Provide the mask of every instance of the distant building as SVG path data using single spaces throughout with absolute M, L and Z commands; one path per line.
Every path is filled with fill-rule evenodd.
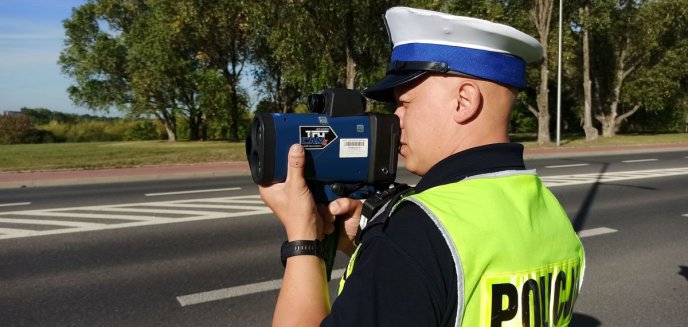
M 4 111 L 3 114 L 3 116 L 19 116 L 24 115 L 20 112 L 18 111 Z

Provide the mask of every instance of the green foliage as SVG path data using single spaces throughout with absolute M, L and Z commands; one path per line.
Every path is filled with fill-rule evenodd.
M 67 39 L 59 60 L 64 73 L 75 81 L 68 91 L 75 104 L 103 111 L 116 107 L 133 117 L 157 117 L 156 133 L 164 127 L 171 133 L 170 138 L 195 139 L 242 139 L 249 119 L 250 93 L 258 95 L 255 108 L 257 112 L 300 112 L 308 94 L 332 87 L 364 88 L 383 76 L 390 51 L 382 17 L 388 7 L 403 5 L 477 17 L 511 25 L 537 38 L 544 27 L 549 28 L 546 82 L 549 88 L 547 104 L 552 118 L 556 107 L 557 10 L 553 11 L 549 26 L 535 26 L 533 19 L 557 1 L 451 0 L 360 0 L 336 1 L 300 0 L 268 0 L 257 2 L 241 0 L 155 0 L 147 1 L 91 0 L 73 10 L 71 17 L 63 22 Z M 594 108 L 598 114 L 609 114 L 609 108 L 617 102 L 620 115 L 636 107 L 657 114 L 651 130 L 675 130 L 674 117 L 684 112 L 688 71 L 684 58 L 688 57 L 688 0 L 653 0 L 631 1 L 605 0 L 573 0 L 564 6 L 562 111 L 564 131 L 580 132 L 581 111 L 583 106 L 581 28 L 584 20 L 588 21 L 591 38 Z M 534 132 L 538 128 L 523 102 L 537 108 L 536 97 L 542 87 L 539 65 L 528 65 L 528 83 L 512 116 L 512 128 L 522 132 Z M 73 118 L 50 116 L 41 108 L 25 110 L 32 124 L 49 125 L 51 121 L 67 124 L 77 122 Z M 122 138 L 154 138 L 150 123 L 143 123 Z M 254 77 L 254 93 L 244 89 L 238 82 L 249 73 Z M 627 131 L 644 130 L 651 127 L 629 117 Z M 393 112 L 393 108 L 371 102 L 369 109 L 376 112 Z M 587 4 L 590 8 L 589 15 L 583 18 L 579 8 Z M 100 128 L 81 126 L 83 136 Z M 54 134 L 54 140 L 66 139 L 67 132 Z M 625 70 L 624 80 L 619 82 L 618 73 Z M 74 131 L 69 138 L 79 138 Z
M 76 142 L 119 141 L 153 140 L 162 139 L 165 133 L 164 128 L 160 123 L 150 119 L 127 119 L 87 115 L 72 114 L 53 111 L 43 108 L 22 108 L 21 113 L 29 118 L 30 125 L 37 130 L 30 140 L 24 143 Z
M 28 117 L 21 115 L 15 116 L 0 116 L 0 144 L 14 144 L 25 143 L 28 136 L 31 134 L 32 130 Z
M 269 101 L 261 105 L 261 110 L 293 112 L 299 102 L 303 102 L 308 94 L 332 87 L 351 87 L 360 89 L 373 83 L 385 74 L 386 63 L 389 58 L 389 45 L 382 17 L 386 9 L 402 2 L 401 1 L 381 0 L 329 1 L 304 0 L 287 1 L 272 0 L 263 2 L 263 6 L 257 9 L 255 16 L 262 24 L 256 25 L 256 50 L 254 54 L 254 62 L 258 68 L 254 74 L 262 95 Z M 273 109 L 269 110 L 271 101 Z
M 165 133 L 164 127 L 158 122 L 151 120 L 138 120 L 132 121 L 128 123 L 125 131 L 123 137 L 123 141 L 133 141 L 156 140 L 164 139 Z
M 537 120 L 535 116 L 531 114 L 525 106 L 521 103 L 517 103 L 512 110 L 509 123 L 510 129 L 509 133 L 528 133 L 532 132 L 537 131 Z
M 67 39 L 59 61 L 65 73 L 77 82 L 67 90 L 76 104 L 98 110 L 107 110 L 114 106 L 134 117 L 153 115 L 159 119 L 170 133 L 169 139 L 174 141 L 177 118 L 180 114 L 188 126 L 190 139 L 205 138 L 206 117 L 216 115 L 218 111 L 226 111 L 230 126 L 229 136 L 236 139 L 239 121 L 248 107 L 240 99 L 242 91 L 238 85 L 241 69 L 248 56 L 248 27 L 243 24 L 247 3 L 232 0 L 174 1 L 169 0 L 145 1 L 94 0 L 74 9 L 71 18 L 64 21 Z M 209 85 L 207 78 L 212 75 L 221 76 L 224 87 L 200 87 Z M 218 99 L 228 95 L 232 100 L 223 102 L 228 106 L 210 105 L 209 99 Z

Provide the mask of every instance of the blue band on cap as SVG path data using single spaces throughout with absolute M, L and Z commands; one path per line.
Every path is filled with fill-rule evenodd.
M 513 86 L 521 89 L 525 88 L 526 83 L 525 68 L 526 64 L 524 60 L 509 54 L 454 46 L 433 44 L 417 43 L 410 43 L 397 46 L 393 49 L 391 61 L 421 61 L 446 62 L 451 70 L 484 79 Z

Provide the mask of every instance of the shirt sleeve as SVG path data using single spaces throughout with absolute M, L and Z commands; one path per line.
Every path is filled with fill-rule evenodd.
M 353 273 L 348 277 L 343 291 L 333 304 L 331 314 L 323 321 L 322 326 L 444 326 L 453 321 L 453 317 L 456 313 L 456 276 L 452 259 L 447 245 L 438 229 L 422 210 L 412 203 L 405 203 L 391 216 L 388 224 L 374 226 L 376 230 L 367 231 L 363 239 Z

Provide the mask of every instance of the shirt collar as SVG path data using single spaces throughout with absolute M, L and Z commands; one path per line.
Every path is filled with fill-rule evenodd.
M 452 155 L 442 160 L 436 164 L 426 173 L 415 187 L 415 192 L 419 193 L 435 186 L 457 182 L 471 176 L 490 173 L 507 170 L 526 170 L 523 158 L 523 145 L 516 143 L 498 143 L 471 148 Z

